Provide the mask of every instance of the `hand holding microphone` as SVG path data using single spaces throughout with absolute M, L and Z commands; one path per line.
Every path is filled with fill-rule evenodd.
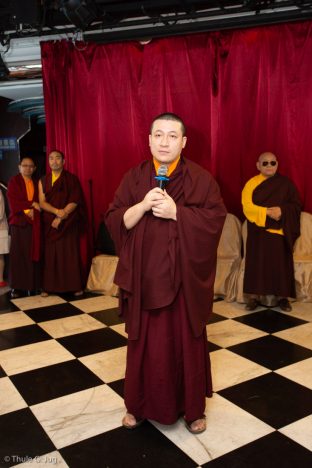
M 152 205 L 152 211 L 154 216 L 166 219 L 172 219 L 176 220 L 176 205 L 174 201 L 168 194 L 165 189 L 166 185 L 168 184 L 170 180 L 167 176 L 168 166 L 163 164 L 159 167 L 155 181 L 156 179 L 158 189 L 161 189 L 162 196 L 155 199 Z M 153 193 L 159 193 L 159 191 L 156 192 L 157 189 L 152 189 L 156 191 Z
M 167 166 L 161 165 L 155 178 L 157 182 L 157 187 L 154 188 L 147 193 L 142 201 L 131 207 L 125 212 L 123 219 L 126 229 L 131 229 L 141 220 L 145 213 L 152 211 L 153 215 L 160 218 L 176 220 L 176 205 L 174 201 L 167 193 L 164 189 L 165 185 L 169 182 L 169 178 L 166 176 L 167 172 Z
M 154 216 L 166 219 L 170 219 L 177 220 L 176 214 L 177 210 L 176 205 L 173 199 L 168 194 L 165 189 L 163 192 L 163 196 L 160 200 L 155 201 L 152 207 L 152 211 Z
M 158 203 L 164 200 L 164 189 L 169 180 L 167 176 L 168 169 L 167 165 L 163 164 L 159 166 L 157 174 L 154 178 L 156 179 L 157 187 L 149 191 L 144 198 L 142 202 L 145 212 L 150 211 L 154 207 L 158 205 Z
M 162 200 L 164 199 L 164 191 L 161 189 L 157 187 L 154 188 L 147 193 L 142 201 L 143 207 L 145 212 L 146 212 L 150 211 L 153 207 L 154 206 Z

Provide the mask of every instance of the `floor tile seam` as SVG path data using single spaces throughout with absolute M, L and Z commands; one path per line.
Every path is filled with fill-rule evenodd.
M 301 387 L 305 390 L 309 390 L 312 396 L 312 389 L 309 387 L 284 375 L 277 372 L 285 367 L 287 367 L 287 364 L 286 366 L 276 369 L 270 369 L 264 366 L 260 366 L 268 371 L 268 372 L 265 373 L 258 376 L 253 377 L 247 380 L 244 380 L 238 383 L 236 383 L 227 387 L 223 387 L 223 388 L 216 391 L 213 391 L 213 393 L 218 393 L 235 387 L 245 385 L 254 380 L 261 379 L 268 377 L 269 374 L 274 374 L 281 378 L 286 380 L 293 384 L 297 385 Z M 250 361 L 253 362 L 255 361 Z M 222 396 L 224 395 L 219 395 Z

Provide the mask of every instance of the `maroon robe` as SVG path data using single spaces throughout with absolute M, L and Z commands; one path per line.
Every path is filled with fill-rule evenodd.
M 34 209 L 34 218 L 32 221 L 23 211 L 32 208 L 33 202 L 38 202 L 38 183 L 34 180 L 34 194 L 32 199 L 28 201 L 25 181 L 20 173 L 9 180 L 7 195 L 10 209 L 9 221 L 11 238 L 10 259 L 9 282 L 12 289 L 35 291 L 40 288 L 40 273 L 39 269 L 40 247 L 40 214 L 38 210 Z
M 247 222 L 248 231 L 246 247 L 244 283 L 243 289 L 245 294 L 272 295 L 279 297 L 296 297 L 293 258 L 293 248 L 295 241 L 300 236 L 300 217 L 301 205 L 297 191 L 294 185 L 288 178 L 278 174 L 268 178 L 255 188 L 252 197 L 253 203 L 260 206 L 270 207 L 279 206 L 282 212 L 281 220 L 277 221 L 267 217 L 265 227 L 259 227 L 255 223 Z M 266 229 L 283 229 L 284 236 L 268 232 Z
M 114 241 L 119 258 L 114 282 L 120 286 L 120 303 L 121 313 L 124 317 L 129 338 L 125 390 L 125 402 L 128 410 L 137 417 L 154 419 L 165 424 L 172 424 L 183 412 L 189 421 L 201 417 L 205 406 L 205 395 L 211 396 L 211 374 L 205 327 L 212 308 L 213 288 L 216 266 L 216 252 L 226 213 L 217 184 L 210 174 L 195 163 L 182 158 L 166 189 L 177 205 L 177 221 L 158 218 L 148 212 L 133 229 L 127 230 L 123 222 L 123 215 L 128 208 L 141 201 L 149 190 L 156 186 L 153 163 L 147 160 L 126 174 L 106 215 L 106 223 Z
M 64 169 L 61 174 L 52 187 L 52 173 L 42 178 L 42 186 L 46 201 L 54 207 L 58 209 L 63 209 L 69 203 L 76 203 L 77 207 L 66 219 L 62 221 L 57 230 L 51 226 L 55 216 L 54 214 L 44 211 L 42 216 L 43 224 L 44 248 L 43 275 L 43 289 L 47 292 L 71 292 L 83 290 L 83 277 L 80 253 L 80 246 L 79 241 L 80 233 L 85 221 L 85 206 L 83 194 L 80 183 L 77 177 Z

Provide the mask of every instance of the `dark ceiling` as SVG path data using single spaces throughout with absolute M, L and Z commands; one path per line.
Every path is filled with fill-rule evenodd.
M 312 1 L 300 0 L 209 0 L 145 0 L 140 1 L 104 0 L 0 0 L 0 40 L 3 45 L 12 38 L 67 33 L 83 31 L 84 40 L 94 40 L 101 42 L 160 36 L 234 28 L 301 20 L 312 18 Z
M 153 38 L 200 32 L 235 29 L 286 22 L 312 19 L 312 0 L 140 0 L 0 0 L 0 81 L 1 95 L 14 100 L 29 96 L 42 95 L 42 85 L 38 84 L 37 92 L 31 87 L 25 86 L 25 81 L 30 82 L 41 78 L 41 67 L 39 59 L 32 63 L 33 50 L 31 46 L 30 58 L 26 55 L 22 44 L 26 42 L 37 44 L 33 48 L 40 50 L 39 41 L 51 38 L 65 37 L 103 43 L 130 40 L 149 40 Z M 22 86 L 15 85 L 20 79 Z

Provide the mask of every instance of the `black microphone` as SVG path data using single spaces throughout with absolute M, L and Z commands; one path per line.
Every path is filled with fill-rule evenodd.
M 155 180 L 157 181 L 157 187 L 158 187 L 163 190 L 164 190 L 170 179 L 166 176 L 168 171 L 168 167 L 165 165 L 160 165 L 159 169 L 158 170 L 157 176 L 155 176 Z

